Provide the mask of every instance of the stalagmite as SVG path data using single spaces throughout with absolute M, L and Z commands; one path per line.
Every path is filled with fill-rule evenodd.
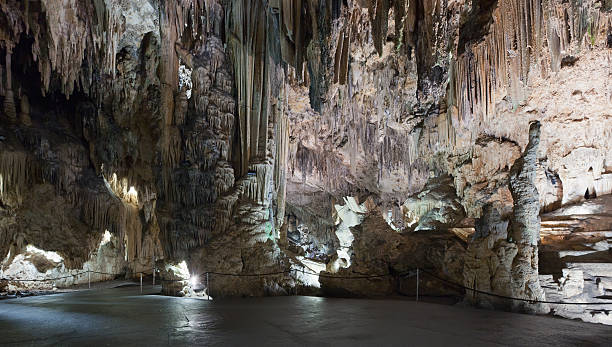
M 492 205 L 486 205 L 483 209 L 482 215 L 475 224 L 475 232 L 468 242 L 463 271 L 464 279 L 463 283 L 466 287 L 503 296 L 512 297 L 513 291 L 509 285 L 512 281 L 512 272 L 513 261 L 518 252 L 517 245 L 508 241 L 508 221 L 503 219 L 496 207 Z M 491 308 L 511 308 L 511 302 L 488 295 L 484 295 L 473 291 L 466 291 L 465 300 L 475 305 Z
M 511 167 L 509 186 L 514 202 L 514 207 L 511 219 L 511 229 L 510 233 L 513 242 L 517 244 L 518 252 L 512 263 L 512 294 L 517 297 L 533 300 L 545 300 L 544 293 L 540 286 L 538 275 L 538 242 L 540 238 L 540 219 L 539 215 L 540 209 L 538 192 L 534 184 L 536 172 L 538 146 L 540 142 L 540 122 L 532 122 L 529 129 L 529 141 L 522 156 Z M 526 305 L 522 302 L 513 302 L 513 308 L 541 312 L 547 311 L 547 307 L 543 305 Z

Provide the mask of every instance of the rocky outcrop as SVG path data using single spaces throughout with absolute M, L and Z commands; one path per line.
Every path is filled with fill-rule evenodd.
M 304 208 L 298 208 L 288 204 L 287 207 L 287 219 L 282 226 L 285 228 L 287 246 L 296 253 L 310 259 L 317 260 L 326 263 L 336 254 L 336 250 L 340 247 L 339 239 L 333 231 L 334 225 L 333 221 L 328 217 L 314 214 L 310 211 Z M 281 241 L 283 240 L 283 236 L 281 236 Z
M 493 204 L 486 205 L 481 218 L 476 222 L 475 231 L 469 243 L 464 270 L 464 283 L 466 287 L 502 296 L 532 300 L 544 300 L 545 296 L 539 284 L 538 271 L 538 245 L 540 238 L 540 209 L 538 192 L 534 182 L 536 176 L 538 147 L 540 140 L 540 123 L 534 122 L 529 127 L 529 141 L 522 156 L 517 159 L 510 170 L 509 177 L 509 186 L 514 205 L 512 213 L 504 218 Z M 466 300 L 475 304 L 492 307 L 501 307 L 538 312 L 548 312 L 547 306 L 491 296 L 468 290 Z
M 130 271 L 129 264 L 124 258 L 124 252 L 118 239 L 106 231 L 98 246 L 91 251 L 89 259 L 81 265 L 74 266 L 70 253 L 63 256 L 56 252 L 39 249 L 31 245 L 27 245 L 21 250 L 12 248 L 4 261 L 0 263 L 0 278 L 7 279 L 5 288 L 0 287 L 0 291 L 5 291 L 29 289 L 40 290 L 50 290 L 74 285 L 115 279 L 120 275 Z M 20 282 L 19 279 L 37 280 L 38 281 Z
M 348 266 L 320 273 L 321 290 L 324 294 L 338 296 L 375 296 L 397 294 L 414 294 L 415 278 L 409 274 L 418 268 L 430 270 L 438 277 L 460 284 L 464 279 L 462 273 L 465 249 L 461 242 L 451 233 L 434 231 L 411 233 L 399 233 L 391 228 L 382 217 L 379 211 L 371 211 L 364 216 L 363 222 L 350 229 L 354 239 L 350 247 L 350 262 Z M 422 276 L 420 285 L 421 294 L 438 295 L 458 294 L 457 288 L 449 286 L 435 278 Z
M 409 197 L 401 207 L 403 218 L 401 225 L 416 231 L 425 230 L 448 230 L 449 227 L 458 225 L 465 216 L 465 212 L 459 198 L 457 197 L 452 178 L 447 176 L 443 176 L 429 179 L 423 190 L 414 196 Z M 396 221 L 393 225 L 400 225 Z

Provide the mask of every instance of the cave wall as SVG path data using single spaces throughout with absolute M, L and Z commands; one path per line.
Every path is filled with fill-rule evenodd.
M 381 215 L 393 229 L 408 232 L 432 219 L 458 218 L 447 224 L 439 223 L 436 228 L 453 232 L 470 244 L 469 239 L 479 218 L 493 222 L 487 228 L 501 228 L 501 236 L 490 236 L 481 250 L 476 245 L 465 255 L 481 267 L 490 261 L 490 270 L 483 281 L 504 293 L 513 280 L 511 274 L 517 240 L 507 241 L 508 223 L 517 205 L 509 187 L 510 169 L 527 146 L 530 121 L 540 121 L 542 131 L 533 180 L 538 193 L 538 209 L 544 212 L 600 195 L 609 194 L 610 152 L 610 103 L 609 40 L 611 27 L 609 7 L 597 1 L 568 2 L 558 1 L 354 1 L 342 5 L 329 26 L 311 26 L 312 39 L 307 48 L 316 58 L 308 57 L 308 76 L 299 67 L 291 77 L 287 113 L 291 123 L 288 187 L 288 202 L 310 216 L 323 204 L 330 207 L 347 196 L 372 199 Z M 483 216 L 482 208 L 490 205 L 500 212 L 499 222 Z M 442 188 L 439 180 L 447 175 L 452 178 L 451 193 Z M 537 282 L 537 257 L 528 262 L 534 267 L 529 282 Z M 319 217 L 333 222 L 333 216 L 316 211 Z M 486 305 L 490 299 L 481 296 L 472 299 Z M 536 297 L 543 298 L 535 283 L 532 290 Z M 465 286 L 479 286 L 465 277 Z M 326 15 L 319 7 L 318 19 Z M 332 38 L 322 44 L 320 37 Z M 500 238 L 509 244 L 499 245 Z M 318 227 L 312 222 L 308 230 Z
M 339 21 L 333 21 L 331 34 L 320 28 L 318 34 L 332 36 L 324 50 L 314 38 L 309 45 L 313 51 L 329 52 L 328 64 L 318 64 L 328 84 L 321 113 L 304 98 L 308 84 L 296 79 L 289 94 L 288 116 L 296 126 L 291 129 L 289 184 L 307 183 L 337 195 L 349 195 L 364 189 L 378 196 L 388 205 L 400 205 L 408 196 L 421 190 L 432 172 L 436 176 L 449 173 L 454 179 L 457 192 L 470 216 L 478 217 L 482 205 L 506 185 L 507 171 L 527 143 L 526 129 L 531 120 L 543 121 L 542 147 L 539 152 L 540 175 L 559 179 L 540 180 L 538 189 L 551 191 L 542 205 L 565 204 L 581 200 L 588 185 L 608 195 L 609 148 L 608 135 L 609 123 L 606 109 L 609 105 L 608 63 L 596 64 L 607 56 L 610 13 L 595 0 L 578 3 L 527 1 L 494 2 L 425 1 L 412 4 L 408 2 L 363 1 L 341 6 Z M 376 11 L 388 13 L 383 24 L 376 20 Z M 346 68 L 346 80 L 333 79 L 336 73 L 343 73 Z M 419 41 L 418 49 L 412 50 L 409 42 Z M 345 54 L 344 36 L 348 37 L 350 44 Z M 348 58 L 347 68 L 339 63 Z M 410 32 L 413 36 L 396 34 Z
M 4 214 L 1 253 L 5 274 L 10 275 L 11 261 L 30 246 L 43 251 L 56 252 L 61 259 L 52 271 L 29 272 L 25 278 L 53 278 L 83 269 L 108 273 L 129 273 L 150 268 L 154 255 L 163 256 L 158 236 L 159 229 L 151 211 L 156 195 L 146 184 L 151 180 L 153 156 L 148 147 L 156 130 L 149 123 L 156 118 L 155 92 L 160 84 L 155 74 L 158 40 L 148 30 L 154 29 L 154 20 L 145 17 L 154 11 L 147 1 L 131 18 L 137 25 L 120 16 L 121 8 L 110 2 L 65 2 L 53 1 L 31 2 L 9 1 L 2 4 L 2 48 L 6 56 L 3 67 L 2 173 L 2 204 Z M 87 281 L 87 276 L 73 277 L 73 283 Z M 131 32 L 129 37 L 121 36 L 126 27 Z M 104 236 L 110 231 L 112 242 Z M 10 64 L 16 58 L 19 64 Z
M 2 256 L 7 265 L 29 244 L 65 257 L 67 270 L 81 267 L 95 252 L 106 229 L 116 236 L 121 272 L 150 270 L 156 257 L 172 262 L 188 260 L 191 273 L 204 270 L 248 271 L 247 267 L 265 266 L 259 261 L 249 261 L 249 257 L 260 257 L 276 268 L 280 266 L 276 227 L 284 221 L 284 161 L 287 151 L 288 125 L 282 111 L 283 77 L 277 31 L 278 14 L 260 2 L 174 1 L 142 1 L 138 2 L 98 1 L 89 5 L 51 1 L 33 4 L 15 1 L 2 4 L 3 93 L 2 154 L 2 205 L 3 209 Z M 10 64 L 13 50 L 25 61 L 17 66 Z M 49 202 L 44 207 L 27 202 L 41 199 Z M 256 255 L 258 244 L 265 255 Z M 67 212 L 50 216 L 59 209 Z M 55 50 L 40 49 L 48 45 Z

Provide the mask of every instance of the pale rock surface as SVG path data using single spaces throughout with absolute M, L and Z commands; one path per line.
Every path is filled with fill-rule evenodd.
M 433 178 L 428 181 L 423 190 L 414 196 L 408 198 L 401 207 L 404 217 L 404 224 L 409 228 L 416 231 L 427 230 L 442 230 L 447 229 L 451 226 L 456 225 L 465 217 L 465 213 L 461 204 L 461 200 L 457 197 L 452 178 L 447 176 L 441 176 L 443 177 Z
M 548 300 L 578 303 L 587 302 L 593 305 L 550 305 L 554 314 L 568 318 L 575 318 L 594 323 L 612 324 L 609 305 L 597 305 L 597 303 L 607 303 L 612 289 L 612 249 L 609 244 L 612 239 L 612 197 L 608 195 L 568 206 L 542 215 L 542 240 L 540 248 L 540 280 Z
M 361 224 L 351 229 L 354 239 L 351 248 L 352 253 L 350 267 L 339 269 L 336 273 L 330 272 L 321 272 L 327 276 L 320 278 L 322 292 L 329 295 L 348 296 L 372 296 L 387 295 L 407 290 L 412 294 L 414 278 L 401 276 L 419 267 L 433 271 L 437 276 L 456 283 L 461 282 L 463 278 L 463 266 L 465 249 L 461 242 L 450 233 L 433 231 L 398 233 L 387 224 L 378 211 L 369 211 Z M 442 295 L 457 292 L 455 288 L 443 285 L 437 279 L 422 277 L 421 290 L 436 295 Z M 340 277 L 361 277 L 370 275 L 383 275 L 375 278 L 345 279 Z
M 24 252 L 14 255 L 8 254 L 6 259 L 0 263 L 0 278 L 9 279 L 4 284 L 5 288 L 0 288 L 0 291 L 6 291 L 34 289 L 38 290 L 45 289 L 63 288 L 78 284 L 115 279 L 118 275 L 125 274 L 128 266 L 118 240 L 107 231 L 98 248 L 93 251 L 90 258 L 83 264 L 81 269 L 72 269 L 68 267 L 62 256 L 55 252 L 44 251 L 31 245 L 27 245 Z M 12 281 L 11 279 L 39 280 L 26 282 Z M 58 278 L 58 280 L 48 280 Z

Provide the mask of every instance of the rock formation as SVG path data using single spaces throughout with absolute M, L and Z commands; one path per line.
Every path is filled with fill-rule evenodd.
M 539 283 L 538 272 L 538 245 L 540 238 L 540 212 L 539 195 L 535 185 L 538 146 L 540 142 L 540 122 L 533 122 L 529 129 L 529 141 L 522 155 L 514 162 L 509 174 L 509 188 L 514 206 L 507 220 L 503 220 L 497 207 L 492 204 L 485 205 L 482 217 L 475 223 L 475 231 L 470 242 L 466 256 L 464 272 L 464 283 L 466 287 L 496 294 L 501 296 L 543 301 L 545 297 Z M 543 305 L 526 304 L 521 301 L 513 301 L 468 290 L 466 300 L 485 306 L 511 307 L 516 310 L 526 310 L 547 313 L 547 307 Z
M 306 292 L 340 295 L 409 294 L 403 273 L 419 266 L 440 278 L 423 280 L 425 288 L 433 294 L 454 295 L 478 305 L 541 312 L 545 307 L 480 295 L 448 285 L 448 281 L 487 292 L 529 300 L 545 298 L 537 277 L 548 257 L 538 259 L 539 215 L 612 193 L 612 68 L 612 7 L 608 1 L 516 0 L 499 1 L 431 0 L 53 0 L 31 1 L 8 0 L 0 2 L 0 277 L 25 276 L 53 278 L 89 270 L 129 276 L 156 268 L 179 284 L 163 286 L 166 293 L 191 293 L 188 278 L 214 271 L 206 295 L 270 295 Z M 555 270 L 546 289 L 579 278 L 578 272 Z M 386 279 L 341 280 L 359 274 L 383 272 Z M 600 278 L 598 270 L 583 270 L 583 278 Z M 78 277 L 55 285 L 81 283 L 86 279 Z M 19 280 L 1 286 L 20 287 Z
M 529 129 L 529 141 L 522 156 L 515 161 L 510 171 L 509 186 L 514 202 L 514 206 L 510 221 L 510 233 L 511 241 L 517 245 L 517 253 L 512 262 L 511 281 L 512 296 L 532 300 L 544 300 L 544 294 L 540 286 L 538 276 L 538 243 L 540 239 L 540 219 L 539 215 L 540 209 L 538 192 L 534 183 L 536 173 L 537 153 L 540 140 L 540 122 L 532 122 Z M 534 305 L 528 306 L 521 302 L 514 302 L 514 307 L 527 307 L 534 310 Z M 539 311 L 544 309 L 535 309 Z
M 513 293 L 509 285 L 512 281 L 512 269 L 513 261 L 518 252 L 517 244 L 508 241 L 508 220 L 503 220 L 498 210 L 492 205 L 486 205 L 483 209 L 482 217 L 477 220 L 475 227 L 475 232 L 469 242 L 465 258 L 463 278 L 463 283 L 466 287 L 502 296 L 511 297 Z M 466 293 L 466 300 L 471 303 L 490 308 L 511 308 L 511 301 L 469 290 Z

